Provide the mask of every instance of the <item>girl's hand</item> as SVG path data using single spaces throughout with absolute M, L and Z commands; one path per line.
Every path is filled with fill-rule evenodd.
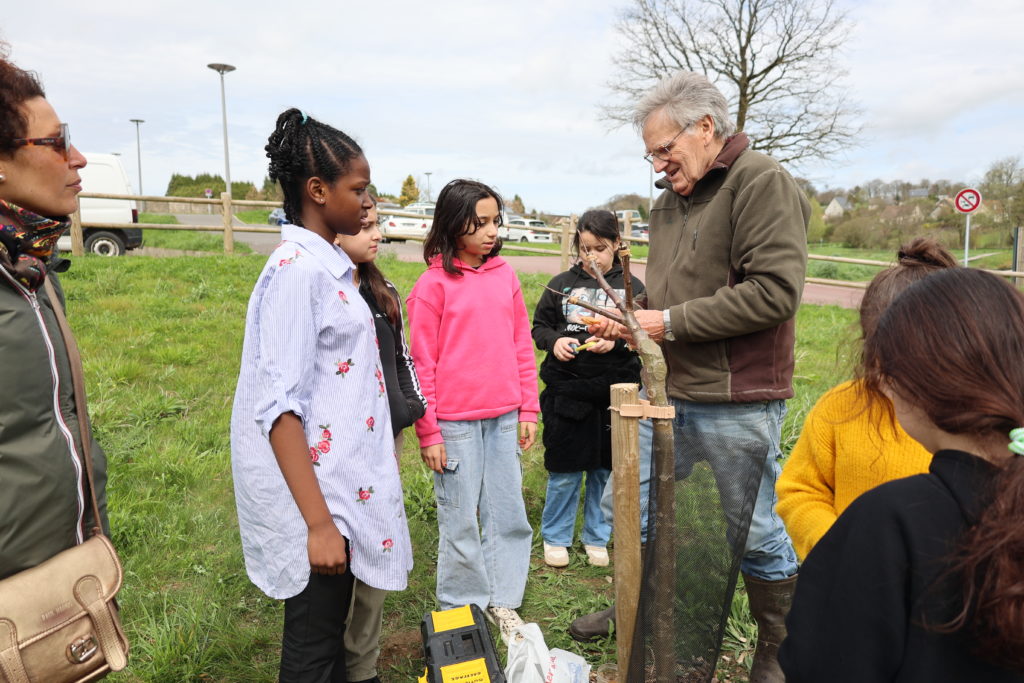
M 594 344 L 585 350 L 590 353 L 601 354 L 607 353 L 614 349 L 615 345 L 614 341 L 602 339 L 596 336 L 591 336 L 585 342 Z
M 537 425 L 533 422 L 519 422 L 519 445 L 521 450 L 525 451 L 532 447 L 536 439 Z
M 312 573 L 330 575 L 339 575 L 344 574 L 347 568 L 347 563 L 346 541 L 332 520 L 309 527 L 308 532 L 307 546 L 310 565 Z
M 446 451 L 444 444 L 437 444 L 427 447 L 421 448 L 421 456 L 426 466 L 430 469 L 439 474 L 443 474 L 447 463 Z
M 557 339 L 553 347 L 552 352 L 556 359 L 563 362 L 571 360 L 576 357 L 573 351 L 573 347 L 578 344 L 578 340 L 571 337 L 562 337 Z

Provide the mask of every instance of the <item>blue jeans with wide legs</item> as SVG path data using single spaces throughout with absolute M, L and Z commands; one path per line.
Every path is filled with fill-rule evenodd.
M 521 604 L 528 573 L 533 532 L 528 522 L 522 494 L 522 473 L 518 443 L 518 412 L 513 411 L 499 417 L 468 421 L 439 421 L 447 456 L 444 474 L 434 474 L 434 485 L 438 506 L 439 541 L 436 582 L 437 598 L 442 610 L 473 603 L 485 610 L 488 606 L 518 608 Z
M 677 481 L 689 475 L 695 457 L 706 459 L 714 473 L 725 515 L 733 534 L 744 526 L 743 511 L 748 494 L 738 475 L 737 462 L 757 458 L 762 459 L 760 479 L 740 566 L 742 572 L 760 580 L 779 581 L 795 574 L 798 568 L 796 555 L 781 519 L 775 512 L 776 501 L 775 484 L 780 472 L 780 446 L 781 428 L 786 409 L 784 400 L 741 403 L 700 403 L 672 398 L 676 413 L 673 425 Z M 639 428 L 640 479 L 642 536 L 646 539 L 653 449 L 653 426 L 650 420 L 641 420 Z M 607 520 L 612 518 L 612 488 L 609 484 L 601 502 Z M 726 449 L 719 447 L 727 442 L 733 447 Z
M 601 507 L 601 501 L 611 470 L 602 468 L 581 472 L 549 472 L 545 503 L 542 518 L 542 533 L 544 541 L 551 545 L 564 547 L 571 546 L 573 541 L 581 484 L 586 473 L 584 505 L 584 525 L 582 531 L 582 540 L 585 545 L 604 547 L 608 544 L 612 526 L 606 522 Z

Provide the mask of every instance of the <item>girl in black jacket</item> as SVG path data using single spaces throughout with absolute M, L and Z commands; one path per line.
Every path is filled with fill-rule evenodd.
M 338 235 L 337 243 L 356 265 L 355 277 L 360 293 L 373 313 L 383 373 L 377 379 L 387 392 L 397 460 L 401 455 L 404 429 L 424 415 L 426 401 L 420 390 L 413 362 L 405 340 L 401 298 L 393 284 L 386 280 L 374 262 L 382 235 L 377 224 L 376 198 L 373 207 L 368 213 L 366 223 L 356 236 Z M 384 602 L 386 592 L 363 583 L 357 579 L 353 591 L 353 603 L 345 634 L 347 680 L 360 683 L 379 683 L 376 670 Z
M 590 335 L 582 318 L 588 311 L 546 290 L 538 303 L 533 320 L 532 336 L 538 348 L 549 352 L 541 367 L 540 376 L 546 386 L 540 397 L 544 426 L 545 465 L 549 475 L 542 525 L 546 564 L 563 568 L 569 561 L 567 547 L 572 545 L 581 484 L 586 472 L 586 488 L 582 539 L 591 565 L 608 565 L 607 543 L 611 530 L 599 506 L 611 466 L 611 449 L 609 407 L 609 387 L 614 383 L 639 382 L 640 360 L 622 341 L 610 342 Z M 614 307 L 592 273 L 590 259 L 594 256 L 608 284 L 624 296 L 623 272 L 618 260 L 619 235 L 616 218 L 611 212 L 594 210 L 583 213 L 573 240 L 573 251 L 582 258 L 568 271 L 555 276 L 548 287 L 600 307 Z M 632 289 L 637 299 L 643 294 L 643 284 L 633 276 Z

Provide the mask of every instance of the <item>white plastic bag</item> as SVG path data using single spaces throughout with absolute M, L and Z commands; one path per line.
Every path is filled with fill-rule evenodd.
M 508 647 L 508 658 L 505 672 L 507 683 L 589 683 L 590 668 L 585 659 L 573 653 L 558 649 L 548 650 L 542 633 L 537 623 L 528 623 L 513 630 Z
M 544 679 L 544 683 L 589 683 L 591 667 L 584 658 L 576 654 L 556 648 L 549 651 L 547 671 Z
M 544 678 L 545 671 L 548 661 L 548 649 L 539 626 L 535 623 L 528 623 L 513 629 L 508 646 L 508 656 L 505 674 L 508 683 L 545 683 Z

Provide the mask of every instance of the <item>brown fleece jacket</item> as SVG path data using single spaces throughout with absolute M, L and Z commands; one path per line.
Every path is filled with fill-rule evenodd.
M 748 137 L 741 133 L 729 138 L 714 163 L 687 198 L 667 189 L 656 201 L 650 217 L 650 247 L 647 268 L 649 307 L 670 310 L 672 332 L 677 340 L 663 345 L 669 367 L 668 392 L 672 397 L 701 402 L 746 402 L 792 397 L 794 319 L 802 294 L 807 258 L 806 235 L 811 206 L 791 176 L 769 156 L 747 149 Z

